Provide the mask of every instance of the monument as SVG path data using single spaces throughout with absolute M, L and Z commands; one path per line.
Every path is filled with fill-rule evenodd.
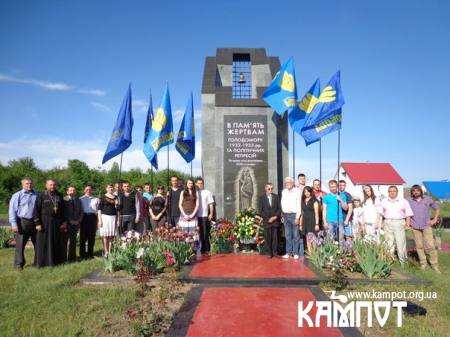
M 288 175 L 288 132 L 287 117 L 281 118 L 260 98 L 280 67 L 279 57 L 268 57 L 264 48 L 218 48 L 214 57 L 206 57 L 202 85 L 202 169 L 206 187 L 214 194 L 217 207 L 217 216 L 232 219 L 237 211 L 251 207 L 256 208 L 258 197 L 264 193 L 265 182 L 272 182 L 275 190 L 280 193 L 283 186 L 283 178 Z

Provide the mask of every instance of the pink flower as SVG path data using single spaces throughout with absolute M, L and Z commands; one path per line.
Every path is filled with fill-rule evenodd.
M 172 255 L 169 251 L 164 251 L 163 254 L 165 255 L 166 259 L 166 264 L 169 266 L 171 266 L 175 264 L 175 260 Z

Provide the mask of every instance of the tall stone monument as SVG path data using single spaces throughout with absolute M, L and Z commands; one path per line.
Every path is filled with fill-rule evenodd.
M 215 57 L 206 57 L 202 88 L 202 169 L 206 187 L 214 194 L 217 206 L 217 215 L 232 220 L 236 211 L 250 207 L 257 208 L 258 197 L 264 193 L 265 182 L 273 182 L 275 191 L 281 192 L 284 177 L 288 175 L 288 134 L 287 117 L 281 118 L 260 98 L 281 65 L 277 57 L 268 57 L 264 48 L 218 48 Z

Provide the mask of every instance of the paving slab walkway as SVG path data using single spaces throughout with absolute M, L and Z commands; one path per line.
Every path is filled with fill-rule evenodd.
M 328 336 L 360 336 L 359 330 L 350 328 L 344 329 L 326 327 L 326 319 L 321 320 L 321 327 L 298 327 L 298 301 L 303 302 L 329 299 L 316 284 L 318 279 L 313 270 L 307 263 L 291 259 L 286 260 L 279 258 L 270 259 L 266 256 L 255 254 L 224 254 L 203 258 L 198 261 L 184 272 L 183 279 L 199 284 L 188 295 L 182 307 L 175 317 L 167 336 L 172 337 L 245 337 Z M 316 314 L 313 308 L 312 315 Z

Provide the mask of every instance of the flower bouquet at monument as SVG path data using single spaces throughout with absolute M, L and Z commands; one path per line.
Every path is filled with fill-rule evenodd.
M 213 223 L 210 236 L 211 236 L 210 243 L 211 241 L 211 253 L 229 253 L 233 251 L 234 244 L 236 243 L 235 227 L 237 227 L 233 223 L 225 219 L 220 219 L 217 223 Z
M 249 208 L 243 211 L 237 212 L 236 217 L 236 221 L 235 234 L 238 241 L 241 245 L 246 250 L 252 245 L 257 244 L 262 242 L 260 238 L 262 230 L 261 227 L 256 220 L 256 212 L 253 208 Z

